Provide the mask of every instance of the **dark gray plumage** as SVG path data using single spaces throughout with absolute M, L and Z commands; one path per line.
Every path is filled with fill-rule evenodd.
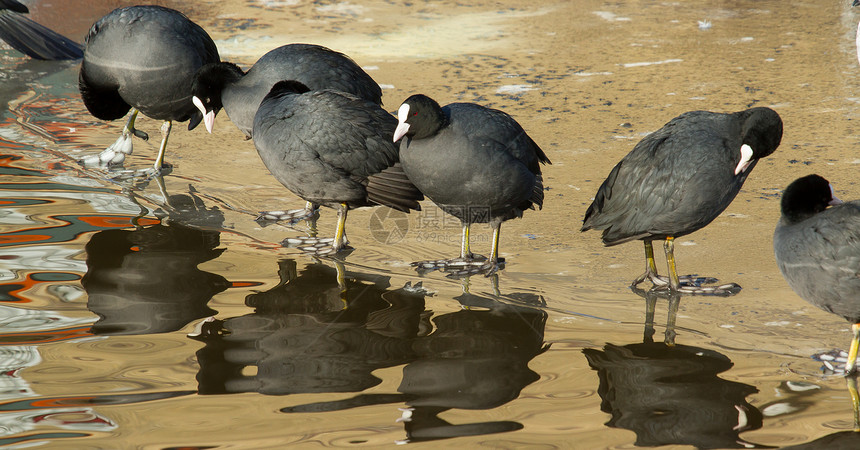
M 651 240 L 666 240 L 666 251 L 670 266 L 670 289 L 700 292 L 700 288 L 686 286 L 682 290 L 674 267 L 673 240 L 706 226 L 725 210 L 740 190 L 745 180 L 760 158 L 770 155 L 780 144 L 782 133 L 782 122 L 778 114 L 769 108 L 758 107 L 730 114 L 696 111 L 684 113 L 644 138 L 612 170 L 597 192 L 585 215 L 582 231 L 593 229 L 603 230 L 603 243 L 610 246 L 634 240 L 643 240 L 646 248 L 646 272 L 633 283 L 637 284 L 647 278 L 657 284 L 665 285 L 667 281 L 659 279 L 654 264 Z
M 34 21 L 23 15 L 28 13 L 29 9 L 23 4 L 15 0 L 0 0 L 0 38 L 16 50 L 34 59 L 47 60 L 72 60 L 81 58 L 83 54 L 83 47 L 78 43 L 73 41 Z
M 840 316 L 852 323 L 854 335 L 848 359 L 847 373 L 852 372 L 860 340 L 860 201 L 842 202 L 834 197 L 832 189 L 827 180 L 817 175 L 810 175 L 793 181 L 785 190 L 781 202 L 781 218 L 774 232 L 774 249 L 777 263 L 783 276 L 794 291 L 803 299 L 824 310 Z
M 84 103 L 91 114 L 102 120 L 114 120 L 123 117 L 132 109 L 132 114 L 123 132 L 124 137 L 133 132 L 134 119 L 138 111 L 151 118 L 165 121 L 162 144 L 155 166 L 159 170 L 171 122 L 190 120 L 188 129 L 193 129 L 203 119 L 191 100 L 191 85 L 195 72 L 205 64 L 218 61 L 219 57 L 216 45 L 205 31 L 178 11 L 158 6 L 133 6 L 116 9 L 95 23 L 86 37 L 86 46 L 79 76 L 79 86 Z M 127 144 L 130 154 L 130 139 Z
M 277 82 L 263 100 L 255 116 L 253 129 L 254 143 L 265 165 L 278 181 L 298 196 L 313 204 L 337 208 L 339 212 L 338 230 L 333 245 L 335 252 L 346 245 L 342 235 L 348 209 L 366 206 L 383 205 L 407 212 L 420 209 L 418 201 L 424 198 L 406 176 L 398 162 L 398 151 L 391 138 L 397 123 L 393 117 L 376 104 L 346 93 L 329 90 L 310 91 L 308 87 L 294 81 Z
M 245 74 L 236 64 L 225 62 L 208 64 L 199 69 L 192 86 L 192 93 L 197 99 L 195 103 L 203 114 L 207 129 L 211 132 L 214 118 L 222 107 L 236 126 L 247 135 L 251 136 L 255 114 L 263 98 L 275 83 L 282 80 L 292 80 L 300 82 L 312 90 L 329 89 L 349 93 L 381 106 L 382 89 L 365 71 L 346 55 L 318 45 L 306 44 L 289 44 L 274 49 L 263 55 Z
M 444 211 L 463 221 L 464 233 L 460 259 L 472 259 L 468 240 L 469 226 L 473 223 L 489 223 L 494 229 L 494 240 L 490 263 L 495 264 L 498 258 L 498 233 L 502 222 L 522 215 L 525 210 L 542 207 L 544 195 L 540 164 L 550 164 L 548 157 L 513 118 L 504 112 L 470 103 L 455 103 L 442 107 L 428 96 L 417 94 L 405 100 L 398 110 L 399 125 L 394 137 L 395 141 L 401 139 L 400 155 L 404 170 L 417 187 Z

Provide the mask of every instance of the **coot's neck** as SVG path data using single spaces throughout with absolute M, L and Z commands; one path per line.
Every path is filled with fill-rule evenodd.
M 239 66 L 230 62 L 221 62 L 213 64 L 212 73 L 216 78 L 222 81 L 221 87 L 228 86 L 240 80 L 246 74 Z

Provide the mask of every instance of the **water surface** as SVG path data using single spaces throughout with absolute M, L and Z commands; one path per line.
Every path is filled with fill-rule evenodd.
M 76 89 L 77 64 L 30 61 L 11 50 L 2 51 L 0 173 L 0 444 L 14 448 L 32 445 L 54 448 L 279 448 L 291 443 L 311 447 L 377 447 L 431 441 L 433 446 L 590 448 L 787 446 L 845 438 L 853 424 L 850 400 L 842 378 L 822 376 L 812 353 L 848 346 L 848 324 L 800 300 L 782 279 L 773 258 L 772 241 L 780 190 L 797 177 L 816 172 L 830 179 L 841 198 L 856 198 L 858 63 L 853 41 L 859 14 L 845 2 L 734 1 L 707 5 L 651 1 L 605 2 L 317 2 L 312 1 L 161 2 L 185 11 L 214 36 L 224 57 L 247 66 L 267 50 L 289 42 L 316 42 L 349 54 L 383 86 L 385 107 L 393 111 L 410 93 L 423 92 L 442 102 L 473 101 L 512 113 L 554 162 L 544 170 L 545 208 L 503 225 L 501 251 L 508 265 L 497 277 L 453 280 L 436 273 L 418 276 L 408 262 L 452 256 L 459 250 L 460 225 L 427 203 L 425 212 L 404 217 L 379 208 L 350 213 L 349 236 L 356 250 L 342 260 L 316 259 L 280 245 L 281 239 L 304 235 L 304 224 L 260 226 L 253 220 L 258 210 L 299 208 L 304 204 L 269 176 L 252 146 L 222 113 L 212 135 L 175 126 L 166 158 L 175 168 L 161 183 L 119 183 L 103 172 L 80 169 L 74 159 L 98 151 L 114 141 L 123 123 L 103 123 L 87 115 Z M 643 269 L 640 243 L 604 248 L 597 232 L 578 233 L 581 217 L 604 176 L 642 137 L 687 110 L 737 111 L 754 105 L 777 109 L 786 126 L 781 147 L 757 167 L 734 203 L 708 227 L 678 241 L 679 270 L 739 283 L 744 289 L 733 298 L 684 296 L 677 304 L 673 349 L 663 344 L 670 301 L 636 294 L 627 285 Z M 33 17 L 79 39 L 91 22 L 122 2 L 37 3 Z M 138 140 L 126 167 L 140 169 L 153 163 L 157 147 Z M 490 231 L 477 225 L 472 236 L 476 252 L 489 252 Z M 335 213 L 325 210 L 319 222 L 322 235 L 333 233 Z M 137 127 L 157 137 L 158 122 L 140 118 Z M 646 326 L 646 305 L 655 305 L 654 324 Z

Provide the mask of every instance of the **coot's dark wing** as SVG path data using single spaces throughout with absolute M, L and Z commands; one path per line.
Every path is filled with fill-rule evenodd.
M 614 245 L 649 236 L 660 238 L 687 234 L 708 224 L 727 207 L 736 194 L 745 177 L 734 180 L 731 145 L 740 148 L 739 136 L 728 136 L 725 120 L 728 115 L 696 111 L 683 114 L 641 140 L 613 169 L 600 187 L 585 215 L 582 230 L 603 229 L 603 240 L 606 245 Z
M 856 323 L 860 322 L 860 201 L 853 201 L 826 210 L 802 222 L 777 228 L 774 238 L 775 255 L 780 269 L 793 289 L 806 300 L 822 308 Z
M 0 5 L 0 38 L 15 49 L 35 59 L 48 60 L 69 60 L 78 59 L 83 56 L 83 46 L 20 14 L 28 12 L 26 6 L 14 0 L 1 0 Z
M 524 204 L 520 205 L 520 209 L 528 209 L 536 205 L 542 207 L 544 192 L 540 164 L 551 164 L 550 160 L 539 146 L 532 140 L 518 122 L 505 112 L 470 103 L 454 103 L 443 108 L 443 112 L 456 122 L 455 127 L 462 130 L 462 134 L 468 141 L 468 145 L 478 148 L 486 148 L 493 149 L 494 153 L 493 157 L 509 157 L 514 161 L 524 165 L 536 178 L 531 197 Z
M 400 209 L 417 209 L 421 196 L 396 163 L 398 159 L 398 152 L 392 141 L 393 132 L 397 122 L 391 115 L 373 103 L 339 92 L 325 90 L 308 92 L 302 95 L 290 95 L 267 100 L 262 103 L 255 119 L 254 140 L 265 161 L 264 151 L 271 158 L 280 158 L 287 167 L 292 167 L 303 180 L 299 190 L 324 192 L 328 200 L 333 202 L 367 200 Z M 276 170 L 267 163 L 277 178 Z
M 387 112 L 372 103 L 333 91 L 326 90 L 308 93 L 297 99 L 291 125 L 306 128 L 305 133 L 312 133 L 313 137 L 312 147 L 322 161 L 347 173 L 352 177 L 366 178 L 393 165 L 398 160 L 398 152 L 391 138 L 398 121 Z

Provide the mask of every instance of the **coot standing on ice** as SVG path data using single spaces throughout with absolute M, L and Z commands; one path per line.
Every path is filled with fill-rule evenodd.
M 522 216 L 524 210 L 542 207 L 544 195 L 540 164 L 550 164 L 548 157 L 513 118 L 504 112 L 470 103 L 455 103 L 442 107 L 434 100 L 420 93 L 406 99 L 398 110 L 398 124 L 393 141 L 401 140 L 400 156 L 404 171 L 423 194 L 432 200 L 444 211 L 460 219 L 463 225 L 463 233 L 460 257 L 449 260 L 413 263 L 421 270 L 439 269 L 457 274 L 496 272 L 503 261 L 498 258 L 500 226 L 503 221 Z M 469 242 L 470 225 L 474 223 L 487 223 L 494 229 L 491 256 L 486 260 L 471 253 Z
M 603 230 L 602 239 L 605 245 L 611 246 L 634 240 L 643 240 L 646 254 L 646 271 L 633 282 L 634 287 L 648 278 L 652 283 L 678 292 L 729 294 L 737 292 L 740 287 L 733 283 L 714 287 L 702 287 L 689 280 L 682 284 L 677 274 L 674 256 L 674 239 L 691 233 L 709 224 L 729 205 L 760 158 L 770 155 L 780 144 L 782 133 L 782 122 L 778 114 L 769 108 L 758 107 L 730 114 L 696 111 L 684 113 L 644 138 L 612 170 L 597 192 L 585 215 L 582 231 L 593 229 Z M 658 276 L 653 253 L 652 240 L 664 240 L 670 279 Z
M 81 58 L 83 54 L 83 49 L 81 45 L 22 15 L 30 12 L 27 6 L 15 0 L 0 0 L 0 38 L 15 49 L 34 59 L 47 60 L 72 60 Z
M 424 197 L 409 180 L 398 162 L 398 151 L 391 139 L 398 122 L 377 104 L 346 93 L 330 90 L 312 91 L 301 83 L 290 80 L 276 83 L 265 97 L 255 115 L 253 131 L 254 143 L 263 162 L 276 179 L 291 191 L 308 202 L 338 209 L 337 231 L 329 249 L 312 249 L 316 253 L 338 252 L 346 247 L 345 224 L 348 210 L 362 206 L 384 205 L 406 212 L 420 209 L 419 202 Z
M 774 233 L 774 248 L 776 260 L 782 274 L 792 289 L 802 298 L 815 306 L 844 318 L 852 324 L 853 338 L 846 365 L 846 374 L 853 374 L 860 344 L 860 201 L 842 202 L 834 196 L 832 188 L 827 180 L 817 175 L 811 175 L 794 180 L 785 190 L 781 200 L 781 217 Z
M 206 128 L 211 134 L 215 117 L 222 107 L 232 121 L 247 137 L 251 137 L 255 113 L 264 97 L 279 80 L 296 80 L 313 90 L 330 89 L 348 93 L 380 105 L 382 92 L 377 83 L 357 64 L 345 55 L 322 46 L 309 44 L 288 44 L 265 53 L 246 73 L 234 63 L 224 61 L 208 64 L 200 68 L 194 78 L 191 91 L 194 103 L 203 115 Z
M 151 118 L 164 121 L 161 128 L 162 140 L 154 166 L 156 172 L 161 170 L 167 141 L 173 121 L 189 121 L 189 129 L 196 127 L 203 118 L 191 101 L 191 85 L 195 72 L 205 64 L 220 61 L 216 45 L 206 32 L 180 12 L 159 6 L 133 6 L 116 9 L 96 22 L 88 33 L 79 78 L 79 86 L 84 103 L 92 115 L 103 120 L 114 120 L 124 117 L 131 109 L 131 114 L 118 140 L 98 156 L 84 159 L 84 163 L 105 165 L 120 164 L 132 150 L 131 133 L 146 139 L 146 134 L 135 130 L 134 124 L 138 111 Z

